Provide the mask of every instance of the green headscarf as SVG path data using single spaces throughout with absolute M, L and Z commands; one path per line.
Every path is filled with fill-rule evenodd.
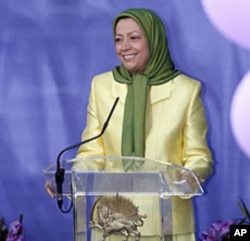
M 163 24 L 159 17 L 151 10 L 139 8 L 134 8 L 123 11 L 113 20 L 113 33 L 115 37 L 116 25 L 121 18 L 130 18 L 137 22 L 148 42 L 149 50 L 150 54 L 149 59 L 143 73 L 139 73 L 132 76 L 124 66 L 117 66 L 113 71 L 113 75 L 115 80 L 120 83 L 128 84 L 128 92 L 126 98 L 123 123 L 122 142 L 122 156 L 129 156 L 144 157 L 145 153 L 145 125 L 147 101 L 147 93 L 150 85 L 158 85 L 163 84 L 172 79 L 180 73 L 174 69 L 174 65 L 170 57 L 167 42 L 165 29 Z M 127 163 L 124 167 L 127 171 L 133 163 Z

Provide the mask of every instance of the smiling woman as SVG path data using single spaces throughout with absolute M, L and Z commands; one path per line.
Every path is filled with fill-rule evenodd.
M 79 148 L 77 157 L 96 156 L 127 156 L 144 157 L 154 160 L 168 161 L 185 167 L 197 173 L 197 177 L 202 183 L 211 173 L 212 161 L 210 152 L 206 140 L 207 125 L 202 102 L 200 96 L 200 82 L 187 76 L 176 70 L 170 56 L 167 44 L 165 28 L 159 17 L 152 11 L 148 9 L 136 9 L 127 9 L 118 15 L 113 22 L 113 31 L 116 53 L 122 65 L 115 67 L 112 71 L 104 73 L 94 77 L 90 93 L 87 120 L 87 125 L 81 138 L 85 140 L 97 135 L 101 130 L 111 107 L 117 97 L 119 97 L 119 101 L 111 119 L 109 127 L 101 137 Z M 165 240 L 180 241 L 195 241 L 194 230 L 194 223 L 192 202 L 189 198 L 184 200 L 178 197 L 174 197 L 172 203 L 173 216 L 172 233 L 164 233 Z M 134 197 L 135 205 L 140 207 L 141 211 L 147 213 L 148 218 L 140 229 L 142 235 L 139 241 L 157 241 L 162 240 L 162 222 L 159 215 L 160 205 L 158 198 L 150 197 Z M 104 161 L 91 162 L 91 164 L 81 161 L 74 164 L 73 170 L 102 170 L 109 171 Z M 137 168 L 142 164 L 132 160 L 133 161 L 123 163 L 123 171 Z M 120 240 L 121 237 L 110 237 L 112 241 Z M 99 233 L 91 239 L 96 240 L 100 239 Z

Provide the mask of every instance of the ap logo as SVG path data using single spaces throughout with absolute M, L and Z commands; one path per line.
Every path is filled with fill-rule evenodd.
M 231 225 L 230 228 L 230 241 L 250 241 L 250 225 Z

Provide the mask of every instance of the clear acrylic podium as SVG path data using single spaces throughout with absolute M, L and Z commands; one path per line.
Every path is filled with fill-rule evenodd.
M 172 199 L 175 195 L 181 198 L 188 198 L 204 194 L 197 177 L 191 171 L 175 164 L 142 158 L 109 156 L 101 156 L 103 157 L 78 158 L 68 160 L 61 164 L 65 170 L 65 174 L 63 186 L 63 194 L 73 201 L 74 229 L 74 241 L 120 241 L 125 240 L 130 241 L 134 240 L 137 241 L 142 240 L 144 236 L 150 237 L 151 235 L 159 237 L 159 241 L 165 241 L 164 236 L 172 234 L 173 225 L 172 218 Z M 46 181 L 50 183 L 51 187 L 55 188 L 55 173 L 56 165 L 51 165 L 44 170 Z M 72 165 L 78 166 L 79 162 L 84 163 L 82 164 L 89 169 L 85 171 L 71 169 Z M 130 169 L 125 172 L 123 168 L 125 162 L 133 163 Z M 96 162 L 103 170 L 96 170 Z

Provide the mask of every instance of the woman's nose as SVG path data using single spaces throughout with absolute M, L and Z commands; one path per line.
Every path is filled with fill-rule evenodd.
M 130 44 L 128 40 L 126 39 L 125 38 L 122 44 L 122 50 L 126 50 L 130 48 Z

